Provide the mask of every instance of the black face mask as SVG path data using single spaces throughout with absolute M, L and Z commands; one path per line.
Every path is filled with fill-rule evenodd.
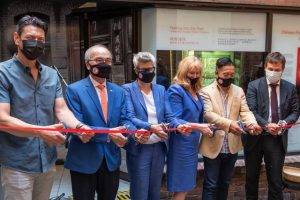
M 91 65 L 90 66 L 90 70 L 89 70 L 91 74 L 100 78 L 104 78 L 108 79 L 110 75 L 111 71 L 111 65 L 110 65 L 103 63 L 99 63 L 101 64 Z
M 231 85 L 233 83 L 234 79 L 232 78 L 225 79 L 223 78 L 218 77 L 217 80 L 218 84 L 223 87 L 227 87 Z
M 22 52 L 27 59 L 31 60 L 35 60 L 39 57 L 44 53 L 45 43 L 41 41 L 37 40 L 30 39 L 26 40 L 22 40 L 23 45 L 23 49 L 21 49 Z
M 151 83 L 155 75 L 155 72 L 141 71 L 138 72 L 138 77 L 142 82 L 147 83 Z
M 196 78 L 189 78 L 191 85 L 193 86 L 198 82 L 199 78 L 198 77 Z

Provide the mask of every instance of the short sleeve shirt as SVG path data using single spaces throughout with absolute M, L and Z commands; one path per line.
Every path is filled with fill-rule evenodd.
M 35 81 L 30 72 L 30 68 L 25 66 L 14 56 L 13 58 L 7 61 L 0 63 L 0 103 L 10 103 L 10 115 L 23 121 L 30 124 L 44 126 L 54 124 L 56 120 L 54 111 L 55 101 L 58 98 L 63 98 L 62 90 L 59 78 L 56 71 L 49 67 L 39 63 L 37 67 L 39 71 L 38 79 Z M 40 137 L 18 137 L 8 133 L 0 132 L 0 165 L 22 171 L 36 173 L 46 172 L 51 169 L 57 159 L 56 147 L 47 145 Z

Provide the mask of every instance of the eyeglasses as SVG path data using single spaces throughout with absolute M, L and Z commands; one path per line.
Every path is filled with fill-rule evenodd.
M 96 63 L 112 63 L 112 58 L 99 58 L 92 60 L 88 60 L 91 61 L 92 61 Z
M 41 38 L 41 37 L 38 38 L 34 36 L 30 35 L 27 36 L 26 35 L 24 39 L 29 40 L 34 40 L 44 43 L 46 43 L 45 38 Z
M 149 68 L 142 68 L 142 69 L 138 67 L 136 68 L 138 72 L 150 72 L 151 73 L 155 71 L 155 67 Z

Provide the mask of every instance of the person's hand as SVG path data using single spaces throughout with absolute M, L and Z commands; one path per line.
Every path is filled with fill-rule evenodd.
M 278 131 L 278 135 L 284 134 L 282 133 L 285 131 L 287 123 L 285 122 L 287 121 L 281 120 L 278 122 L 279 127 L 280 125 L 280 130 Z
M 125 146 L 127 142 L 127 138 L 120 133 L 112 133 L 114 134 L 109 134 L 110 139 L 119 147 L 123 147 Z
M 240 127 L 236 121 L 232 121 L 229 128 L 229 132 L 230 132 L 236 135 L 240 135 L 244 132 L 242 128 Z
M 281 127 L 281 126 L 277 124 L 273 123 L 269 123 L 268 125 L 267 123 L 267 127 L 266 125 L 267 130 L 270 134 L 276 136 L 274 135 L 278 135 L 279 131 L 280 133 Z
M 168 133 L 167 133 L 163 131 L 159 131 L 159 132 L 154 133 L 163 140 L 163 141 L 168 139 Z
M 211 129 L 211 124 L 205 123 L 201 123 L 203 124 L 198 124 L 198 130 L 204 135 L 211 137 L 213 136 L 213 131 Z
M 250 135 L 257 135 L 262 134 L 260 133 L 264 130 L 257 124 L 250 124 L 245 127 L 247 128 Z
M 122 135 L 123 132 L 127 130 L 125 126 L 120 126 L 118 127 L 109 129 L 115 133 L 111 133 L 110 132 L 109 137 L 118 147 L 124 147 L 126 144 L 128 140 L 124 135 Z M 118 132 L 119 131 L 121 132 Z
M 94 137 L 95 134 L 93 132 L 87 131 L 89 132 L 85 132 L 77 134 L 77 135 L 83 143 L 86 143 L 90 141 L 92 137 Z M 91 128 L 86 125 L 83 125 L 78 128 L 80 129 L 89 130 L 93 130 Z
M 190 125 L 186 124 L 181 124 L 177 126 L 177 130 L 184 135 L 188 135 L 186 136 L 190 135 L 191 131 L 192 133 L 192 127 Z
M 47 144 L 51 146 L 52 145 L 61 145 L 65 143 L 66 138 L 63 134 L 58 131 L 54 131 L 42 130 L 37 133 L 39 134 L 38 136 L 42 138 Z M 64 128 L 64 125 L 61 123 L 57 124 L 55 124 L 47 126 L 45 128 L 62 129 Z
M 279 127 L 280 126 L 283 130 L 287 124 L 287 122 L 283 120 L 280 120 L 278 123 Z
M 168 138 L 168 134 L 165 132 L 164 131 L 162 126 L 158 124 L 159 125 L 151 125 L 150 128 L 150 132 L 154 133 L 163 140 L 167 140 Z
M 143 129 L 140 129 L 139 131 L 138 129 L 134 135 L 135 139 L 138 143 L 145 144 L 149 139 L 151 134 L 148 130 L 148 133 L 147 130 Z

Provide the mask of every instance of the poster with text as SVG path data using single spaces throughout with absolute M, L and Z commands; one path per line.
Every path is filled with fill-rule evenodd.
M 215 51 L 219 50 L 224 51 L 240 51 L 263 52 L 265 51 L 266 19 L 266 14 L 262 13 L 250 13 L 228 12 L 203 11 L 195 10 L 164 9 L 156 9 L 156 27 L 157 49 L 162 50 L 196 50 Z

